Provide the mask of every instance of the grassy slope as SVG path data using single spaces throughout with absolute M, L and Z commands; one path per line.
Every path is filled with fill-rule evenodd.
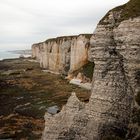
M 109 12 L 113 11 L 114 13 L 115 11 L 118 12 L 120 11 L 121 13 L 121 17 L 120 15 L 119 19 L 117 19 L 117 22 L 120 22 L 124 20 L 128 20 L 130 18 L 134 18 L 140 16 L 140 0 L 130 0 L 129 2 L 123 5 L 117 7 L 111 10 L 101 19 L 99 23 L 101 24 L 105 24 L 104 20 L 107 18 L 108 18 Z

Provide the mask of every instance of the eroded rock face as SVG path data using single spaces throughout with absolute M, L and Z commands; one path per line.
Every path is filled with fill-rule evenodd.
M 140 37 L 140 17 L 123 21 L 116 27 L 115 18 L 119 18 L 112 16 L 115 14 L 111 11 L 108 18 L 108 25 L 98 25 L 94 35 L 91 39 L 91 53 L 95 64 L 95 68 L 94 72 L 92 94 L 90 100 L 89 105 L 92 106 L 91 111 L 92 116 L 97 116 L 98 120 L 92 122 L 99 129 L 94 132 L 95 139 L 102 138 L 103 135 L 116 135 L 122 137 L 126 135 L 127 129 L 127 125 L 128 125 L 133 105 L 134 105 L 134 95 L 138 93 L 139 87 L 136 83 L 135 77 L 135 73 L 140 69 L 140 43 L 138 38 Z M 94 121 L 97 118 L 93 118 Z
M 32 47 L 32 58 L 34 58 L 38 61 L 40 61 L 40 46 L 43 44 L 41 43 L 37 44 L 33 44 Z
M 118 20 L 121 15 L 121 10 L 117 11 L 112 11 L 109 12 L 107 17 L 103 19 L 103 21 L 99 23 L 91 39 L 91 49 L 89 59 L 94 61 L 95 65 L 93 78 L 92 85 L 92 92 L 89 103 L 85 104 L 80 102 L 75 95 L 72 95 L 60 113 L 50 117 L 46 113 L 45 120 L 45 128 L 42 139 L 45 140 L 99 140 L 103 139 L 107 137 L 111 137 L 117 136 L 123 139 L 125 138 L 127 132 L 127 128 L 131 117 L 132 110 L 134 106 L 134 96 L 140 91 L 138 83 L 136 79 L 136 74 L 140 69 L 140 18 L 139 16 L 125 20 L 119 21 Z
M 32 47 L 32 56 L 37 58 L 36 59 L 40 62 L 40 65 L 41 67 L 52 71 L 57 72 L 64 74 L 67 74 L 68 72 L 72 72 L 80 68 L 85 64 L 87 63 L 88 59 L 88 53 L 89 43 L 91 35 L 89 34 L 82 35 L 82 34 L 78 36 L 62 37 L 57 38 L 53 39 L 50 39 L 44 42 L 38 44 L 34 44 Z
M 81 35 L 75 40 L 77 41 L 73 41 L 73 43 L 71 45 L 71 55 L 70 60 L 71 58 L 70 63 L 70 71 L 72 72 L 79 69 L 80 68 L 85 64 L 87 63 L 88 59 L 88 51 L 90 46 L 89 45 L 89 38 L 87 38 L 83 35 Z

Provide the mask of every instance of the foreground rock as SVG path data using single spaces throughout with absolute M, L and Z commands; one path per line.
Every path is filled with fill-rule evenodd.
M 124 139 L 127 137 L 127 139 L 137 139 L 139 138 L 131 135 L 125 135 L 128 133 L 128 127 L 132 112 L 135 104 L 134 100 L 134 96 L 140 92 L 139 81 L 137 77 L 137 73 L 140 73 L 140 15 L 139 8 L 140 4 L 139 0 L 132 0 L 125 5 L 116 8 L 112 10 L 101 20 L 96 29 L 91 39 L 91 51 L 89 56 L 90 60 L 94 61 L 95 65 L 92 86 L 92 94 L 89 103 L 85 104 L 78 100 L 74 93 L 72 94 L 67 103 L 63 108 L 61 112 L 53 116 L 46 113 L 45 118 L 45 127 L 42 139 L 45 140 L 71 140 L 69 139 L 78 140 L 90 140 L 113 139 Z M 136 11 L 133 14 L 132 11 Z

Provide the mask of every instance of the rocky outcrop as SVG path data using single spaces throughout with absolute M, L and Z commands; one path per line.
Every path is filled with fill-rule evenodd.
M 134 14 L 128 18 L 129 13 L 128 11 L 126 17 L 123 12 L 131 6 L 128 5 L 133 5 L 130 9 L 133 11 L 132 8 L 135 8 L 132 2 L 139 2 L 139 0 L 132 0 L 125 5 L 116 8 L 112 10 L 101 20 L 96 29 L 90 41 L 91 46 L 89 59 L 95 63 L 93 79 L 92 84 L 92 93 L 90 98 L 89 103 L 85 104 L 79 101 L 74 93 L 72 95 L 60 113 L 50 117 L 49 113 L 45 115 L 45 127 L 42 139 L 45 140 L 68 140 L 72 139 L 75 140 L 98 140 L 110 138 L 114 140 L 116 136 L 123 139 L 126 137 L 127 129 L 131 116 L 134 105 L 134 97 L 140 90 L 140 88 L 136 77 L 140 70 L 140 13 Z
M 51 71 L 58 72 L 63 74 L 67 74 L 69 71 L 70 73 L 72 72 L 79 69 L 80 68 L 85 64 L 88 62 L 88 52 L 90 45 L 89 47 L 89 42 L 91 35 L 89 34 L 82 34 L 78 36 L 67 36 L 50 39 L 46 41 L 41 43 L 35 44 L 32 47 L 32 57 L 34 57 L 40 62 L 40 66 L 45 69 L 47 69 Z
M 61 139 L 66 140 L 67 138 L 65 137 L 71 138 L 69 137 L 73 138 L 74 136 L 72 133 L 71 136 L 63 136 L 63 133 L 67 132 L 69 128 L 73 125 L 73 120 L 74 120 L 76 115 L 78 115 L 77 113 L 84 108 L 85 104 L 79 101 L 80 100 L 76 97 L 75 93 L 72 93 L 72 94 L 68 100 L 67 104 L 63 107 L 60 113 L 55 115 L 54 117 L 53 115 L 46 113 L 45 116 L 45 126 L 46 126 L 44 130 L 42 138 L 45 140 L 50 140 Z M 50 127 L 47 127 L 48 126 Z
M 94 135 L 95 139 L 100 138 L 105 135 L 107 136 L 114 135 L 124 138 L 127 131 L 127 126 L 129 122 L 131 115 L 132 108 L 134 104 L 134 95 L 137 94 L 139 86 L 136 83 L 135 77 L 136 77 L 135 73 L 140 69 L 140 48 L 139 44 L 140 44 L 139 40 L 140 32 L 140 17 L 123 21 L 121 21 L 116 27 L 115 18 L 120 18 L 113 16 L 118 13 L 111 11 L 107 20 L 108 24 L 107 25 L 99 24 L 91 40 L 92 48 L 91 50 L 95 66 L 92 93 L 89 105 L 94 107 L 91 109 L 95 114 L 92 116 L 98 116 L 98 121 L 93 121 L 93 125 L 94 124 L 98 130 L 94 131 Z

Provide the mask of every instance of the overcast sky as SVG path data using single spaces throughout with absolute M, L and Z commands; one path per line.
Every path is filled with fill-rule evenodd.
M 126 3 L 129 0 L 0 0 L 0 49 L 7 48 L 11 49 L 12 48 L 17 48 L 22 49 L 23 47 L 30 48 L 31 44 L 42 41 L 47 40 L 45 39 L 58 36 L 69 35 L 74 35 L 82 33 L 93 33 L 94 30 L 99 20 L 105 15 L 107 11 L 119 5 Z

